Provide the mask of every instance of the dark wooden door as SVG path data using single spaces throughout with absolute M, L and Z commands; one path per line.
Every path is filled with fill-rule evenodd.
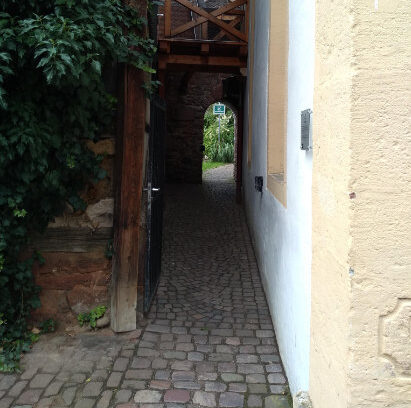
M 147 314 L 149 310 L 156 292 L 160 277 L 161 271 L 162 237 L 163 215 L 164 170 L 165 142 L 166 122 L 165 118 L 166 114 L 164 101 L 159 96 L 154 96 L 150 104 L 150 122 L 149 145 L 149 153 L 147 175 L 147 216 L 146 220 L 147 230 L 147 250 L 145 272 L 145 285 L 144 310 Z

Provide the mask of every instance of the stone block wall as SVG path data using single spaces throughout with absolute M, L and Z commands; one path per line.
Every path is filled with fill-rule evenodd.
M 41 288 L 40 298 L 42 306 L 33 314 L 36 319 L 55 318 L 60 322 L 67 323 L 74 321 L 78 313 L 88 311 L 97 305 L 108 303 L 108 286 L 111 274 L 111 261 L 105 258 L 104 251 L 93 251 L 95 252 L 82 253 L 52 252 L 44 254 L 46 263 L 41 266 L 37 265 L 34 270 L 35 281 Z
M 89 142 L 88 147 L 96 153 L 105 156 L 101 165 L 107 172 L 107 177 L 96 184 L 89 184 L 83 192 L 82 197 L 88 205 L 84 212 L 73 212 L 72 208 L 68 207 L 64 214 L 52 221 L 44 235 L 35 238 L 33 247 L 41 252 L 46 262 L 42 265 L 36 265 L 33 271 L 36 283 L 41 289 L 40 297 L 41 303 L 41 308 L 32 313 L 35 320 L 54 318 L 63 323 L 67 324 L 75 320 L 78 313 L 88 311 L 95 306 L 109 303 L 109 289 L 111 273 L 111 261 L 107 256 L 107 249 L 113 236 L 113 174 L 115 143 L 114 137 L 104 136 L 98 143 Z

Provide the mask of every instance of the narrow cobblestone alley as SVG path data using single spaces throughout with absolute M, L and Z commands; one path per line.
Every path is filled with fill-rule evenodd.
M 260 407 L 269 408 L 288 407 L 287 399 L 281 395 L 286 391 L 286 382 L 276 344 L 272 324 L 252 248 L 242 207 L 235 204 L 235 186 L 232 176 L 233 167 L 229 165 L 205 172 L 203 185 L 171 185 L 167 187 L 165 202 L 163 264 L 163 271 L 157 295 L 149 315 L 148 324 L 143 330 L 121 335 L 84 333 L 72 337 L 59 335 L 43 338 L 23 360 L 24 371 L 18 375 L 0 375 L 0 408 L 19 407 L 131 408 L 228 407 Z

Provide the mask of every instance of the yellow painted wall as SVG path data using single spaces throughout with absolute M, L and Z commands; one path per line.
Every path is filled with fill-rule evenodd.
M 351 282 L 351 310 L 350 315 L 351 329 L 349 379 L 350 396 L 348 407 L 388 407 L 403 408 L 411 406 L 411 139 L 410 131 L 411 75 L 411 2 L 407 0 L 379 0 L 377 9 L 374 1 L 363 1 L 355 0 L 354 46 L 356 71 L 353 83 L 351 145 L 352 156 L 350 189 L 356 193 L 357 198 L 352 202 L 351 249 L 349 255 L 349 262 L 354 272 Z
M 312 322 L 310 392 L 314 408 L 356 408 L 409 407 L 411 399 L 411 166 L 410 99 L 411 2 L 407 0 L 349 0 L 331 3 L 326 0 L 317 0 L 316 45 L 316 75 L 314 113 L 313 226 L 312 299 Z
M 329 0 L 318 0 L 316 6 L 316 45 L 313 134 L 313 224 L 312 297 L 310 369 L 310 393 L 314 408 L 346 408 L 348 362 L 347 361 L 350 301 L 349 296 L 350 291 L 348 255 L 350 248 L 349 234 L 351 202 L 348 198 L 351 159 L 350 148 L 351 104 L 353 76 L 352 19 L 350 12 L 350 2 L 346 1 L 335 2 L 331 5 Z
M 278 0 L 270 4 L 270 27 L 269 50 L 268 102 L 267 129 L 267 186 L 270 191 L 283 206 L 286 207 L 287 201 L 287 183 L 286 160 L 287 154 L 286 150 L 287 134 L 288 83 L 289 23 L 289 4 L 288 0 Z

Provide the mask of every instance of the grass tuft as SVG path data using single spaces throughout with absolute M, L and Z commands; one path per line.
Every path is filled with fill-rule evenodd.
M 203 172 L 207 171 L 208 170 L 222 166 L 229 164 L 227 163 L 220 162 L 216 162 L 205 160 L 204 160 L 202 164 L 202 168 Z

